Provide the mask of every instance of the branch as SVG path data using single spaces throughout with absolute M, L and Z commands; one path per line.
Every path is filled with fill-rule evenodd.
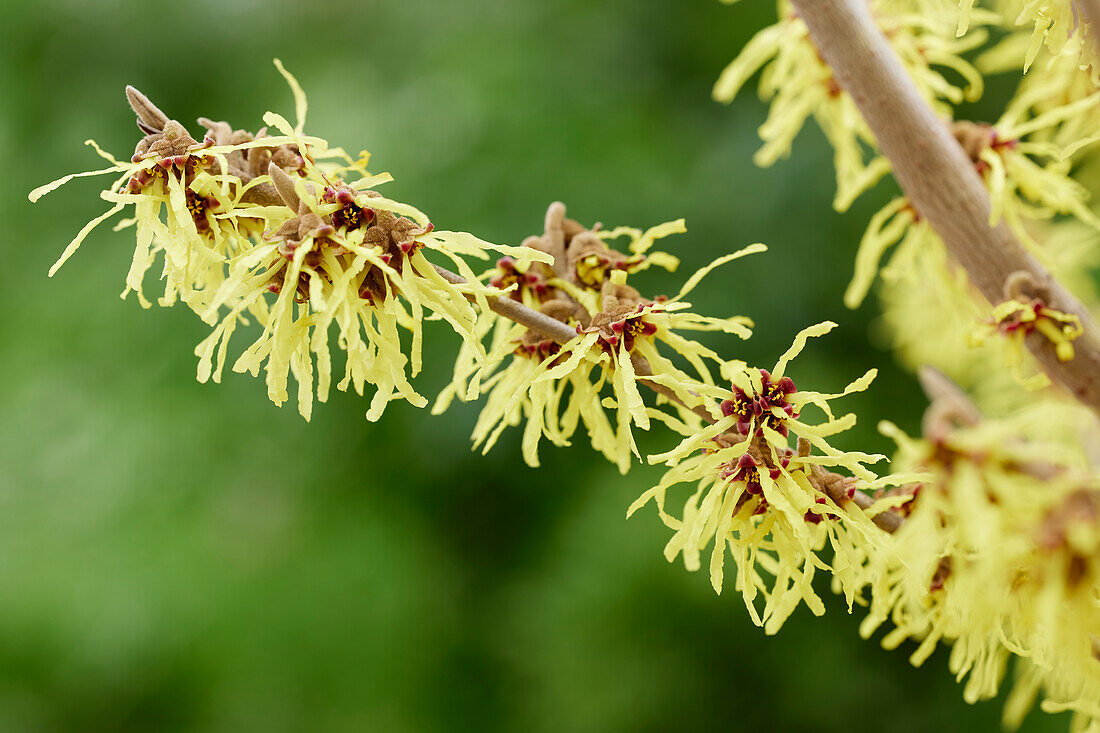
M 488 297 L 487 301 L 491 310 L 506 318 L 538 332 L 560 343 L 565 343 L 578 335 L 574 329 L 563 323 L 507 297 Z M 875 502 L 873 498 L 857 490 L 852 498 L 848 498 L 847 491 L 853 484 L 854 479 L 824 470 L 819 466 L 813 466 L 808 478 L 813 486 L 833 500 L 839 507 L 852 502 L 864 511 Z M 646 379 L 646 375 L 652 374 L 650 364 L 640 359 L 633 363 L 639 380 L 655 392 L 688 408 L 670 389 Z M 897 512 L 890 510 L 879 513 L 871 520 L 882 529 L 892 533 L 900 527 L 904 520 Z M 467 283 L 466 279 L 457 274 L 437 265 L 433 265 L 436 271 L 449 282 L 457 285 Z M 707 422 L 714 423 L 715 419 L 704 407 L 690 408 Z M 734 442 L 742 441 L 745 437 L 736 433 Z
M 929 401 L 922 422 L 922 433 L 924 437 L 935 442 L 944 440 L 956 425 L 976 426 L 983 418 L 982 412 L 962 389 L 956 383 L 935 367 L 924 365 L 918 371 L 918 379 Z
M 577 336 L 576 330 L 558 320 L 527 307 L 511 298 L 488 297 L 487 301 L 491 310 L 508 319 L 525 326 L 559 343 L 563 344 Z M 467 283 L 466 279 L 459 275 L 437 265 L 433 265 L 436 271 L 450 283 L 458 285 Z
M 674 390 L 664 385 L 645 378 L 653 375 L 651 364 L 644 357 L 634 354 L 631 359 L 637 378 L 645 383 L 651 390 L 685 407 L 689 407 L 676 395 Z M 690 409 L 708 423 L 714 424 L 715 420 L 703 403 Z
M 1049 376 L 1066 387 L 1079 400 L 1100 414 L 1100 342 L 1096 325 L 1088 311 L 1027 252 L 1003 222 L 990 228 L 990 199 L 978 172 L 944 123 L 925 102 L 876 23 L 865 0 L 792 0 L 823 60 L 831 67 L 841 88 L 850 95 L 876 137 L 880 149 L 890 160 L 896 177 L 909 200 L 942 239 L 953 258 L 967 271 L 971 283 L 993 304 L 1005 300 L 1005 281 L 1015 272 L 1025 273 L 1049 307 L 1078 316 L 1085 331 L 1074 343 L 1075 357 L 1067 362 L 1060 361 L 1052 344 L 1038 332 L 1030 334 L 1026 344 Z

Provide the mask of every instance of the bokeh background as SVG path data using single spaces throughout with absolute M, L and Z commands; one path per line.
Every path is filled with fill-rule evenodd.
M 811 346 L 792 370 L 796 381 L 828 392 L 875 365 L 882 371 L 872 391 L 847 400 L 861 422 L 841 446 L 890 451 L 874 424 L 885 417 L 915 430 L 923 402 L 916 384 L 873 338 L 874 302 L 853 313 L 840 304 L 859 236 L 870 213 L 890 195 L 886 185 L 843 216 L 833 214 L 830 154 L 815 128 L 801 135 L 793 159 L 763 171 L 750 163 L 766 108 L 749 92 L 728 108 L 710 101 L 710 84 L 750 35 L 775 17 L 768 1 L 727 7 L 708 0 L 363 0 L 359 2 L 46 0 L 0 3 L 0 215 L 5 223 L 0 326 L 0 731 L 860 731 L 997 730 L 999 704 L 965 705 L 940 652 L 921 669 L 857 636 L 859 617 L 831 595 L 825 619 L 800 610 L 774 639 L 752 626 L 736 594 L 715 596 L 706 577 L 665 562 L 660 551 L 668 535 L 651 508 L 625 521 L 625 507 L 659 475 L 643 465 L 623 477 L 583 446 L 544 450 L 542 470 L 524 467 L 514 431 L 486 458 L 470 453 L 468 437 L 478 408 L 466 405 L 440 418 L 396 402 L 377 425 L 364 420 L 365 400 L 338 392 L 306 425 L 292 408 L 270 405 L 261 381 L 231 373 L 221 385 L 195 383 L 192 350 L 206 328 L 183 308 L 147 311 L 117 297 L 132 249 L 129 237 L 102 227 L 52 281 L 45 271 L 82 224 L 102 210 L 96 182 L 75 182 L 32 207 L 25 193 L 42 182 L 101 163 L 81 142 L 90 136 L 121 156 L 138 140 L 122 87 L 132 82 L 185 124 L 202 115 L 254 128 L 267 108 L 292 113 L 291 97 L 270 61 L 280 56 L 311 95 L 310 130 L 352 150 L 371 149 L 374 169 L 394 173 L 386 193 L 418 205 L 439 225 L 510 244 L 539 231 L 546 204 L 560 198 L 579 221 L 648 226 L 684 215 L 690 232 L 667 242 L 688 271 L 733 248 L 764 240 L 772 251 L 718 271 L 693 298 L 704 313 L 752 315 L 759 329 L 751 342 L 711 339 L 719 352 L 769 367 L 800 328 L 829 317 L 842 327 Z M 440 330 L 419 387 L 430 392 L 445 384 L 455 344 Z M 1063 730 L 1066 721 L 1034 712 L 1024 730 Z M 992 84 L 990 108 L 970 116 L 987 119 L 1009 84 Z M 653 274 L 652 293 L 675 291 L 677 279 Z M 654 434 L 644 444 L 665 447 L 671 436 Z

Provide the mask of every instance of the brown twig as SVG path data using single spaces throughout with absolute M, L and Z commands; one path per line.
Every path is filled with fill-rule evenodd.
M 559 343 L 564 343 L 577 336 L 576 330 L 558 320 L 527 307 L 508 297 L 488 297 L 487 301 L 491 310 L 508 319 L 525 326 Z M 435 269 L 444 279 L 453 284 L 459 285 L 467 282 L 465 278 L 444 268 L 434 265 Z
M 1096 325 L 1085 307 L 1058 283 L 1024 248 L 1003 222 L 990 228 L 990 197 L 978 173 L 948 127 L 925 102 L 873 18 L 868 4 L 863 0 L 792 0 L 823 60 L 831 67 L 841 88 L 850 95 L 877 139 L 878 146 L 891 162 L 895 175 L 910 202 L 941 238 L 954 259 L 966 270 L 971 282 L 992 303 L 1002 302 L 1006 279 L 1014 272 L 1027 272 L 1036 288 L 1046 293 L 1047 306 L 1079 317 L 1085 332 L 1074 342 L 1075 358 L 1060 362 L 1052 344 L 1038 332 L 1030 334 L 1026 343 L 1046 373 L 1069 390 L 1077 398 L 1100 415 L 1100 341 Z
M 645 378 L 653 374 L 651 365 L 645 358 L 638 355 L 632 355 L 632 362 L 637 378 L 653 391 L 683 406 L 688 407 L 676 394 L 673 390 L 664 385 Z M 709 423 L 716 421 L 705 405 L 701 404 L 690 408 L 694 413 Z

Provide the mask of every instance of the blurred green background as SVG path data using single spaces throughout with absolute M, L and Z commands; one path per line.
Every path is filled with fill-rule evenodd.
M 267 402 L 261 381 L 230 374 L 222 385 L 195 383 L 193 350 L 205 327 L 184 308 L 148 311 L 117 297 L 133 249 L 129 236 L 100 229 L 53 281 L 45 272 L 80 226 L 103 209 L 96 182 L 74 182 L 32 208 L 25 193 L 64 173 L 100 167 L 85 137 L 125 156 L 138 138 L 122 89 L 132 82 L 187 125 L 200 114 L 254 129 L 266 108 L 292 113 L 290 95 L 270 60 L 280 56 L 311 95 L 310 130 L 342 146 L 374 152 L 373 167 L 396 175 L 386 192 L 423 208 L 438 225 L 509 244 L 539 230 L 546 205 L 561 198 L 577 220 L 645 227 L 684 215 L 690 232 L 666 243 L 690 271 L 722 253 L 761 240 L 772 250 L 719 271 L 696 294 L 702 313 L 752 315 L 759 329 L 752 342 L 712 339 L 719 352 L 770 367 L 799 328 L 830 317 L 842 327 L 810 348 L 792 370 L 797 382 L 832 391 L 874 365 L 882 372 L 873 390 L 848 401 L 862 422 L 840 445 L 888 452 L 873 426 L 885 417 L 914 430 L 923 401 L 916 386 L 868 336 L 875 305 L 848 313 L 840 300 L 866 218 L 890 192 L 872 194 L 845 217 L 832 214 L 830 154 L 815 128 L 801 135 L 794 157 L 767 171 L 750 164 L 766 108 L 749 93 L 727 108 L 710 101 L 710 83 L 751 34 L 775 17 L 767 1 L 728 7 L 706 0 L 419 0 L 346 2 L 50 0 L 0 3 L 0 141 L 4 155 L 0 210 L 7 227 L 0 283 L 0 617 L 0 731 L 904 731 L 998 729 L 999 704 L 965 705 L 941 651 L 920 670 L 856 636 L 857 621 L 834 596 L 823 620 L 800 610 L 775 639 L 752 626 L 736 594 L 715 597 L 706 577 L 662 560 L 667 533 L 650 508 L 626 522 L 625 507 L 659 475 L 642 465 L 625 478 L 583 446 L 543 452 L 542 470 L 523 466 L 514 431 L 487 458 L 470 453 L 467 440 L 478 408 L 466 405 L 440 418 L 395 402 L 378 425 L 364 421 L 365 400 L 338 392 L 310 423 Z M 437 331 L 438 348 L 417 384 L 429 393 L 445 384 L 455 344 Z M 1025 730 L 1064 730 L 1065 721 L 1033 712 Z M 652 275 L 652 292 L 674 292 L 678 278 Z M 646 447 L 667 446 L 670 435 L 647 436 Z

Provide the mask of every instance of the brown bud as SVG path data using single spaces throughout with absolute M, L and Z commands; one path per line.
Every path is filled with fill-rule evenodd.
M 300 206 L 300 200 L 296 192 L 293 181 L 289 175 L 277 165 L 271 162 L 268 167 L 268 172 L 276 189 L 286 205 L 294 211 L 297 212 Z
M 125 89 L 128 101 L 138 120 L 139 127 L 149 134 L 161 132 L 164 128 L 169 118 L 141 92 L 134 87 L 128 85 Z

